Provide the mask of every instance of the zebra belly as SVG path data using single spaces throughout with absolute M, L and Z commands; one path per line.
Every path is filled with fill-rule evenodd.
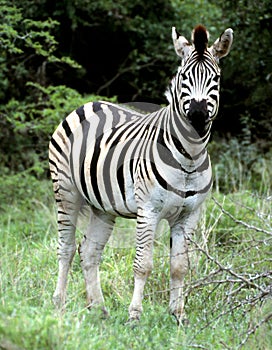
M 98 160 L 95 173 L 91 159 L 94 155 L 87 153 L 84 164 L 84 177 L 83 175 L 76 178 L 76 187 L 88 203 L 96 208 L 116 216 L 121 216 L 129 218 L 135 218 L 137 214 L 137 206 L 135 198 L 135 194 L 134 183 L 131 177 L 129 169 L 122 164 L 122 175 L 118 175 L 118 171 L 115 167 L 116 163 L 113 159 L 112 165 L 100 160 Z M 85 181 L 85 187 L 82 182 L 83 176 Z
M 156 199 L 158 200 L 156 201 L 153 200 L 154 209 L 157 213 L 159 220 L 165 219 L 169 222 L 170 226 L 182 215 L 186 215 L 195 211 L 200 207 L 207 197 L 210 191 L 203 193 L 197 193 L 191 196 L 186 198 L 182 198 L 175 194 L 170 192 L 164 191 L 164 195 L 161 191 L 161 197 Z
M 172 174 L 171 179 L 168 175 L 169 187 L 164 189 L 157 179 L 155 174 L 149 172 L 149 179 L 142 178 L 138 170 L 132 179 L 130 164 L 131 159 L 125 159 L 118 166 L 118 162 L 115 158 L 120 156 L 120 151 L 117 146 L 115 151 L 111 158 L 110 162 L 104 157 L 98 158 L 94 174 L 92 161 L 93 157 L 93 150 L 87 153 L 84 162 L 84 176 L 80 176 L 77 177 L 76 186 L 88 203 L 101 210 L 117 216 L 121 216 L 131 218 L 135 218 L 137 214 L 139 203 L 136 199 L 142 196 L 144 187 L 146 192 L 142 202 L 149 207 L 161 219 L 165 218 L 170 221 L 179 216 L 181 212 L 192 211 L 199 207 L 205 199 L 209 191 L 211 184 L 211 169 L 209 166 L 204 173 L 196 173 L 189 176 L 179 171 L 172 170 Z M 85 190 L 82 181 L 83 177 L 85 181 Z M 144 186 L 138 184 L 142 181 Z

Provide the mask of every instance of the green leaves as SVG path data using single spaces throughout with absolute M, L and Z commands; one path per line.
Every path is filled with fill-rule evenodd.
M 58 21 L 49 17 L 42 20 L 30 18 L 25 18 L 25 11 L 17 5 L 10 5 L 10 2 L 6 0 L 1 0 L 0 5 L 0 55 L 1 59 L 0 63 L 1 67 L 0 76 L 0 99 L 6 101 L 10 96 L 14 97 L 18 96 L 20 99 L 24 97 L 24 85 L 29 80 L 46 84 L 48 65 L 57 64 L 61 66 L 67 65 L 77 69 L 82 67 L 74 60 L 68 57 L 59 55 L 58 50 L 58 42 L 55 36 L 59 25 Z
M 20 53 L 23 51 L 16 46 L 16 39 L 18 38 L 19 34 L 15 27 L 19 25 L 22 19 L 22 16 L 20 12 L 16 7 L 9 6 L 7 1 L 1 0 L 0 4 L 1 8 L 0 15 L 0 49 L 6 50 L 10 53 Z
M 116 102 L 116 97 L 110 99 L 100 96 L 92 95 L 82 96 L 75 90 L 62 85 L 45 87 L 37 83 L 27 82 L 26 87 L 28 96 L 23 102 L 13 98 L 3 107 L 0 122 L 0 136 L 2 129 L 1 144 L 2 151 L 0 155 L 0 163 L 3 168 L 6 164 L 12 172 L 25 170 L 31 168 L 33 173 L 40 176 L 45 174 L 48 166 L 48 144 L 51 136 L 58 124 L 71 112 L 76 108 L 90 101 L 105 100 Z
M 58 24 L 57 20 L 48 19 L 44 21 L 23 18 L 22 10 L 15 6 L 10 6 L 8 1 L 2 0 L 0 4 L 1 8 L 0 17 L 1 22 L 0 27 L 1 36 L 0 37 L 0 51 L 6 51 L 11 54 L 20 54 L 24 52 L 24 48 L 32 48 L 36 54 L 48 57 L 55 51 L 57 42 L 51 32 Z

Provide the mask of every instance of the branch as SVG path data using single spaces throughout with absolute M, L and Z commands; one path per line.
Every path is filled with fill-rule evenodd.
M 254 326 L 250 328 L 247 332 L 245 337 L 241 342 L 238 347 L 238 349 L 245 345 L 245 344 L 248 340 L 250 336 L 251 335 L 255 333 L 257 329 L 265 323 L 266 323 L 272 319 L 272 312 L 265 317 L 265 318 L 260 321 Z
M 235 217 L 226 210 L 223 207 L 215 198 L 216 197 L 212 197 L 213 200 L 216 204 L 221 210 L 221 211 L 234 221 L 236 223 L 240 225 L 242 225 L 248 229 L 267 234 L 272 236 L 272 232 L 270 231 L 265 230 L 260 228 L 253 225 L 250 225 L 243 221 L 235 218 Z
M 105 83 L 99 87 L 96 93 L 99 95 L 101 94 L 101 91 L 107 88 L 116 80 L 122 75 L 128 72 L 136 70 L 134 69 L 136 68 L 131 66 L 123 68 L 121 67 L 126 64 L 127 60 L 128 59 L 126 59 L 117 73 L 109 80 Z M 139 70 L 147 67 L 153 65 L 156 61 L 156 59 L 155 59 L 150 62 L 142 65 L 137 65 L 136 69 Z
M 206 251 L 202 248 L 200 246 L 197 242 L 188 237 L 189 241 L 193 243 L 198 249 L 201 252 L 211 261 L 215 263 L 222 271 L 226 271 L 227 272 L 238 279 L 241 280 L 249 286 L 253 287 L 263 292 L 264 294 L 265 290 L 261 287 L 256 284 L 257 283 L 252 282 L 252 278 L 248 279 L 241 275 L 240 275 L 232 270 L 232 269 L 223 265 L 216 259 L 212 256 Z

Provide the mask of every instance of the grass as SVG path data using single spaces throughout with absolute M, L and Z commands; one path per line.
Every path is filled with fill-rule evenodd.
M 186 282 L 185 293 L 187 301 L 186 310 L 190 323 L 187 328 L 179 327 L 168 313 L 169 283 L 169 234 L 166 225 L 162 225 L 155 244 L 154 261 L 154 270 L 146 285 L 144 303 L 144 312 L 139 325 L 134 328 L 125 324 L 128 316 L 127 310 L 133 290 L 133 277 L 132 266 L 134 255 L 133 240 L 131 236 L 124 241 L 121 247 L 116 244 L 120 232 L 128 231 L 133 233 L 134 225 L 132 221 L 119 220 L 111 243 L 106 247 L 101 268 L 102 287 L 110 315 L 108 319 L 102 320 L 95 310 L 89 312 L 85 307 L 85 295 L 83 279 L 77 255 L 74 261 L 72 271 L 69 277 L 68 300 L 65 314 L 55 311 L 51 301 L 56 281 L 57 271 L 56 249 L 57 244 L 56 221 L 51 188 L 51 183 L 26 177 L 24 181 L 10 180 L 10 203 L 3 204 L 1 208 L 0 243 L 1 247 L 0 270 L 0 348 L 9 350 L 28 349 L 106 349 L 237 349 L 241 348 L 267 350 L 272 348 L 271 305 L 271 235 L 264 233 L 271 230 L 271 201 L 267 194 L 269 190 L 267 184 L 265 195 L 253 195 L 250 191 L 240 188 L 233 194 L 223 194 L 217 191 L 213 194 L 216 200 L 223 205 L 224 212 L 211 197 L 207 203 L 204 215 L 200 223 L 198 231 L 192 239 L 191 250 L 191 267 Z M 18 186 L 21 196 L 12 195 L 14 186 Z M 268 290 L 270 282 L 270 295 L 260 296 L 261 290 Z M 250 281 L 249 285 L 243 279 Z

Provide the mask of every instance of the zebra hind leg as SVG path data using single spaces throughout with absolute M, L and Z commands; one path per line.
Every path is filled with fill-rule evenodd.
M 111 234 L 114 225 L 115 217 L 92 208 L 90 222 L 85 236 L 79 248 L 79 252 L 81 261 L 81 265 L 83 272 L 86 286 L 87 302 L 87 307 L 91 309 L 96 306 L 101 306 L 102 316 L 106 317 L 108 313 L 105 307 L 104 299 L 100 283 L 99 266 L 103 250 Z
M 58 256 L 59 266 L 57 284 L 53 297 L 53 301 L 56 307 L 63 308 L 65 303 L 66 295 L 66 290 L 68 275 L 69 270 L 74 256 L 76 251 L 75 233 L 78 214 L 80 207 L 80 198 L 78 192 L 75 190 L 63 191 L 60 189 L 58 193 L 57 201 L 58 217 Z M 60 195 L 62 191 L 63 195 Z
M 183 290 L 184 278 L 187 274 L 189 265 L 188 256 L 188 251 L 186 239 L 183 231 L 177 232 L 173 229 L 171 235 L 170 262 L 170 301 L 169 306 L 170 312 L 176 319 L 178 324 L 185 322 L 186 318 L 185 316 L 184 309 Z

